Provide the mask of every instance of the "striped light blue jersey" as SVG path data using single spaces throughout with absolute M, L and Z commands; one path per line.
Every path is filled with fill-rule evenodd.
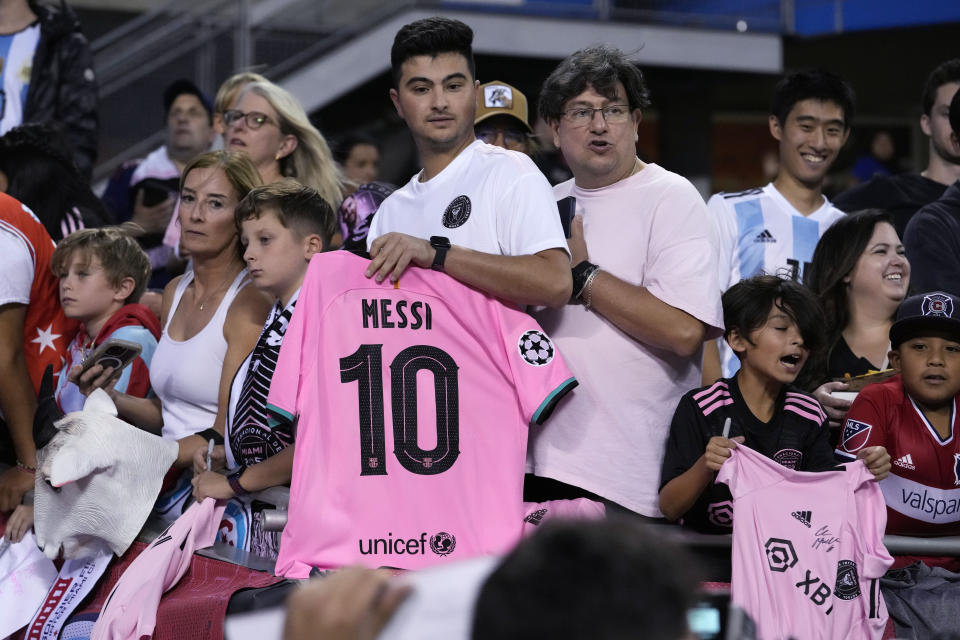
M 21 124 L 23 119 L 23 111 L 31 76 L 34 55 L 40 36 L 40 27 L 38 22 L 16 33 L 0 35 L 0 79 L 3 91 L 0 108 L 0 135 Z
M 821 235 L 831 225 L 845 214 L 834 206 L 824 197 L 822 206 L 806 217 L 790 204 L 771 183 L 764 187 L 736 193 L 717 193 L 709 199 L 708 208 L 717 227 L 719 260 L 719 284 L 724 291 L 742 279 L 761 274 L 788 275 L 797 280 L 801 280 Z M 724 377 L 731 377 L 738 367 L 738 360 L 721 338 L 720 350 Z

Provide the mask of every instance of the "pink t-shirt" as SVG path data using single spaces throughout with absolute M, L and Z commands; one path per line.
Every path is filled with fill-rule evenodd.
M 716 481 L 729 485 L 737 515 L 733 531 L 731 601 L 745 610 L 757 622 L 757 637 L 766 640 L 793 638 L 800 640 L 847 638 L 881 639 L 888 615 L 879 587 L 879 579 L 893 562 L 882 541 L 887 514 L 882 492 L 863 463 L 858 461 L 842 466 L 843 471 L 795 472 L 741 444 L 721 468 Z
M 307 577 L 311 567 L 330 568 L 352 563 L 413 569 L 480 554 L 501 552 L 521 538 L 524 513 L 522 489 L 528 423 L 544 421 L 559 398 L 577 383 L 548 338 L 532 318 L 441 273 L 411 267 L 403 274 L 398 288 L 363 276 L 369 262 L 344 251 L 314 255 L 279 355 L 268 399 L 270 410 L 298 420 L 288 522 L 282 536 L 276 574 L 294 578 Z
M 531 430 L 530 463 L 533 473 L 580 487 L 649 517 L 659 517 L 658 500 L 660 469 L 673 412 L 684 393 L 701 385 L 701 353 L 685 358 L 633 338 L 597 312 L 575 304 L 556 309 L 545 309 L 534 314 L 559 348 L 581 384 L 561 406 L 547 428 Z M 652 163 L 634 175 L 601 189 L 580 189 L 570 180 L 553 188 L 556 199 L 574 195 L 584 226 L 584 236 L 591 260 L 605 271 L 633 285 L 643 287 L 661 301 L 693 316 L 709 327 L 707 337 L 718 337 L 723 321 L 716 272 L 717 264 L 714 234 L 703 199 L 689 181 Z

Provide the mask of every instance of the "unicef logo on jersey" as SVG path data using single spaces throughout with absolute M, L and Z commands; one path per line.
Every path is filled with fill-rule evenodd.
M 525 362 L 533 366 L 543 366 L 549 364 L 555 356 L 555 350 L 554 346 L 546 334 L 538 330 L 531 330 L 524 333 L 521 337 L 518 344 L 518 349 Z
M 456 537 L 446 532 L 439 532 L 430 538 L 430 545 L 431 551 L 440 556 L 444 557 L 452 553 L 456 547 Z
M 390 531 L 386 537 L 362 539 L 358 540 L 359 551 L 361 555 L 424 555 L 429 551 L 441 557 L 445 557 L 453 553 L 456 547 L 456 537 L 450 533 L 442 531 L 432 535 L 424 531 L 415 537 L 407 538 L 395 536 Z

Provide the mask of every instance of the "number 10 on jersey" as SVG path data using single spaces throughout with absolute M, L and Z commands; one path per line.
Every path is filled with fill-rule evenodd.
M 402 466 L 410 472 L 421 475 L 434 475 L 449 470 L 459 455 L 458 366 L 451 356 L 439 348 L 427 345 L 415 345 L 402 350 L 390 364 L 390 393 L 393 419 L 394 455 Z M 358 382 L 358 411 L 360 435 L 361 475 L 387 475 L 386 466 L 382 353 L 382 344 L 363 344 L 352 354 L 340 359 L 341 383 Z M 436 413 L 436 447 L 430 451 L 421 449 L 418 442 L 417 399 L 417 373 L 422 370 L 433 372 Z

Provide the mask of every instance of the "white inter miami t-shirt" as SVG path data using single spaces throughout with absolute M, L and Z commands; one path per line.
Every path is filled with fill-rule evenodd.
M 447 237 L 452 244 L 495 255 L 530 255 L 552 248 L 568 250 L 551 187 L 534 163 L 524 154 L 486 144 L 478 140 L 471 144 L 437 175 L 425 182 L 420 182 L 422 171 L 385 200 L 372 220 L 367 238 L 367 248 L 378 237 L 389 232 L 400 232 L 421 238 L 437 235 Z
M 787 275 L 801 282 L 820 237 L 834 222 L 845 215 L 824 197 L 822 207 L 805 217 L 770 183 L 764 187 L 736 193 L 718 193 L 711 197 L 707 205 L 713 221 L 717 226 L 719 263 L 718 276 L 722 292 L 741 280 L 762 274 Z M 739 367 L 739 362 L 724 340 L 720 340 L 720 349 L 724 377 L 731 377 Z

